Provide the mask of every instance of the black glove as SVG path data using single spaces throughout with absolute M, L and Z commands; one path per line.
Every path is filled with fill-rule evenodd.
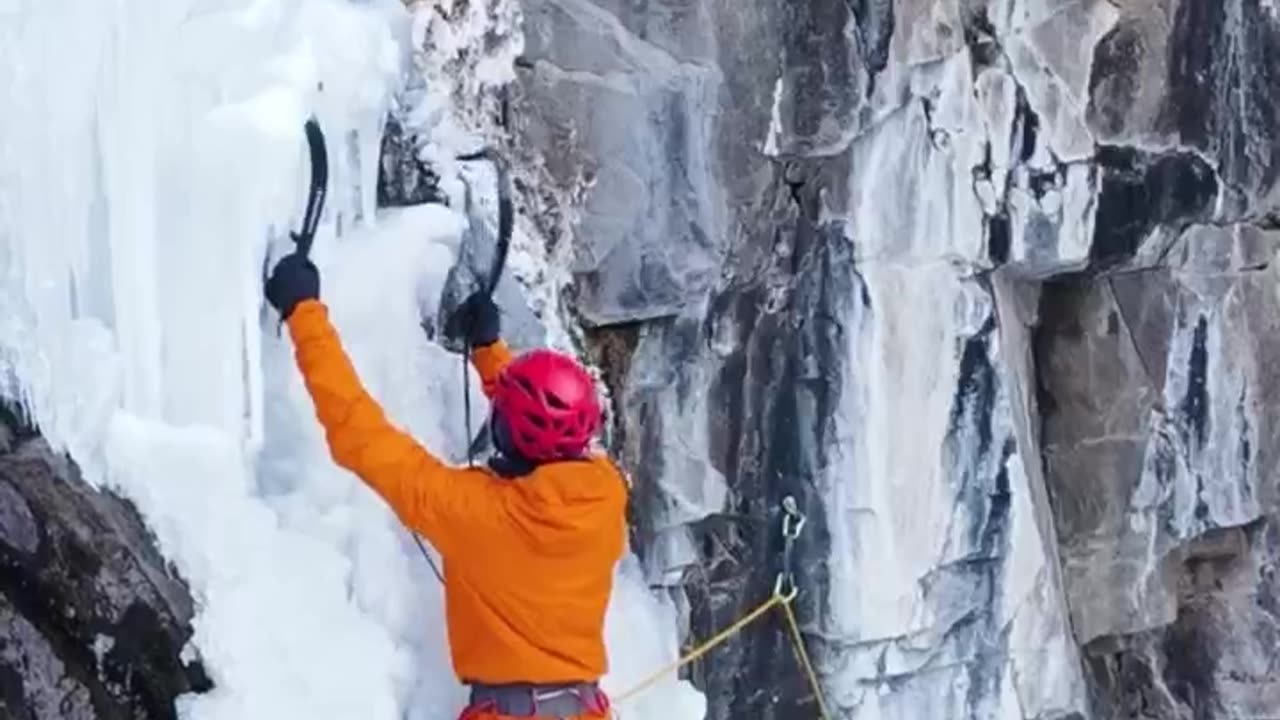
M 265 285 L 265 294 L 268 301 L 279 311 L 282 320 L 286 320 L 300 302 L 307 299 L 317 299 L 319 295 L 319 274 L 317 269 L 308 257 L 295 252 L 287 255 L 277 264 Z
M 471 347 L 482 347 L 490 345 L 497 341 L 500 335 L 500 318 L 499 311 L 490 294 L 484 291 L 477 291 L 468 297 L 455 309 L 446 322 L 444 330 L 446 335 L 452 338 L 466 338 Z

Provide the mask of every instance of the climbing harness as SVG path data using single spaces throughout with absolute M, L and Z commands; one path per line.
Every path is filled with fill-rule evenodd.
M 620 703 L 646 690 L 665 676 L 681 668 L 706 654 L 776 607 L 780 607 L 785 617 L 794 651 L 805 672 L 819 710 L 819 716 L 824 720 L 832 720 L 815 671 L 809 658 L 792 604 L 799 592 L 794 577 L 794 545 L 807 519 L 799 510 L 794 498 L 789 495 L 782 499 L 782 534 L 783 538 L 782 565 L 776 577 L 770 597 L 730 625 L 694 648 L 675 661 L 661 668 L 615 698 L 614 703 Z
M 470 683 L 470 701 L 460 720 L 492 713 L 506 717 L 553 718 L 569 718 L 588 713 L 606 715 L 611 709 L 608 697 L 595 682 L 579 682 L 575 683 L 517 683 L 494 685 L 483 683 Z

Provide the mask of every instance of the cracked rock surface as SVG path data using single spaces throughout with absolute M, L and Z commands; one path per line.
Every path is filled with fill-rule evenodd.
M 1276 671 L 1277 456 L 1273 418 L 1280 411 L 1276 275 L 1280 13 L 1267 1 L 817 0 L 807 3 L 531 0 L 524 3 L 526 52 L 512 97 L 512 130 L 571 224 L 573 301 L 613 390 L 616 448 L 635 478 L 635 532 L 651 581 L 685 604 L 691 636 L 706 637 L 767 596 L 778 568 L 778 502 L 793 495 L 811 519 L 800 541 L 800 619 L 830 702 L 842 718 L 1231 718 L 1280 716 Z M 710 718 L 812 716 L 816 707 L 779 624 L 765 620 L 692 666 L 691 678 L 710 695 Z
M 181 654 L 191 632 L 192 602 L 184 583 L 173 575 L 152 544 L 141 519 L 132 506 L 110 494 L 99 493 L 82 482 L 74 468 L 0 406 L 0 718 L 7 720 L 122 720 L 136 718 L 176 718 L 173 699 L 184 692 L 207 690 L 209 683 L 198 663 L 188 663 Z

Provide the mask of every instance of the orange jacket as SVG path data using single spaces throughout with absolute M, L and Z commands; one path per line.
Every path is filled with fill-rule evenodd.
M 515 480 L 502 479 L 486 468 L 449 467 L 387 420 L 382 409 L 361 385 L 320 300 L 300 302 L 288 320 L 296 357 L 335 462 L 357 475 L 389 504 L 405 525 L 427 538 L 443 556 L 448 633 L 454 669 L 460 681 L 485 683 L 595 681 L 606 671 L 603 626 L 615 565 L 624 550 L 627 492 L 621 475 L 606 457 L 541 465 L 531 475 Z M 502 342 L 474 351 L 473 360 L 488 392 L 512 353 Z

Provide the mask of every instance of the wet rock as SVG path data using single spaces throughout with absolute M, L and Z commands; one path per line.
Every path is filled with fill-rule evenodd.
M 1165 269 L 1047 284 L 1041 303 L 1036 355 L 1042 393 L 1046 471 L 1062 541 L 1063 561 L 1076 632 L 1082 643 L 1103 635 L 1142 631 L 1172 622 L 1176 616 L 1176 550 L 1207 532 L 1247 524 L 1262 516 L 1276 501 L 1273 478 L 1278 448 L 1267 428 L 1267 410 L 1280 401 L 1280 379 L 1267 360 L 1280 350 L 1276 324 L 1275 271 L 1252 258 L 1263 233 L 1248 227 L 1226 229 L 1201 226 L 1184 232 Z
M 1170 695 L 1163 708 L 1245 708 L 1205 656 L 1266 618 L 1232 619 L 1182 592 L 1192 547 L 1276 513 L 1275 454 L 1268 418 L 1280 407 L 1280 384 L 1266 359 L 1276 356 L 1274 95 L 1280 23 L 1266 3 L 996 2 L 920 0 L 787 3 L 537 0 L 527 4 L 528 62 L 513 98 L 519 143 L 538 152 L 560 218 L 579 218 L 554 238 L 572 242 L 577 264 L 569 298 L 599 339 L 625 331 L 629 355 L 599 351 L 614 392 L 617 449 L 636 479 L 636 538 L 651 582 L 690 604 L 690 634 L 704 638 L 752 606 L 770 588 L 777 566 L 777 501 L 795 495 L 812 520 L 801 548 L 801 621 L 829 698 L 844 718 L 970 717 L 1117 718 L 1135 695 Z M 776 626 L 763 622 L 691 668 L 710 698 L 710 717 L 790 717 L 813 712 L 812 700 Z M 1124 677 L 1099 654 L 1107 644 L 1122 648 Z M 1246 650 L 1239 677 L 1257 669 Z
M 192 603 L 185 586 L 155 550 L 136 511 L 126 501 L 86 486 L 68 461 L 52 453 L 41 439 L 24 430 L 14 445 L 0 454 L 0 717 L 30 720 L 176 717 L 173 702 L 179 694 L 208 689 L 209 682 L 198 664 L 182 660 L 183 648 L 191 634 Z
M 1280 705 L 1280 680 L 1275 676 L 1276 648 L 1280 640 L 1280 576 L 1276 570 L 1280 555 L 1280 516 L 1273 514 L 1245 526 L 1212 531 L 1184 547 L 1176 560 L 1177 616 L 1171 623 L 1153 630 L 1099 640 L 1090 646 L 1086 664 L 1097 689 L 1097 716 L 1121 718 L 1155 717 L 1179 720 L 1261 717 L 1272 716 Z

